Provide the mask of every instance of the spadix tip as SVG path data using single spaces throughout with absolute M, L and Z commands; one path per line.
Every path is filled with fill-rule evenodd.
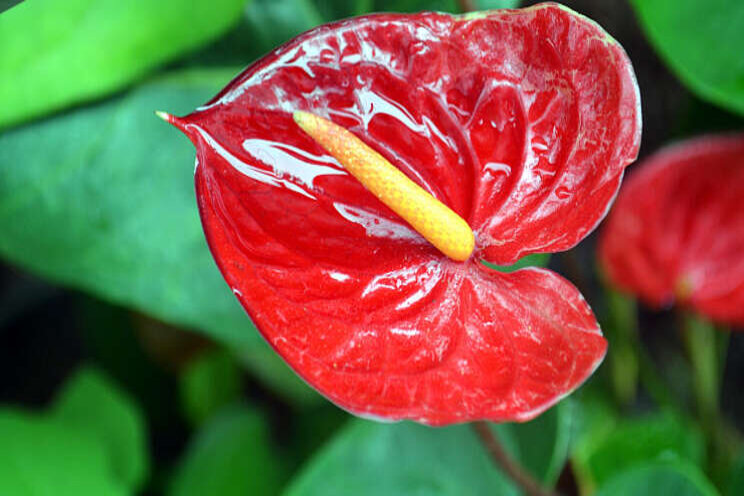
M 298 110 L 293 112 L 293 119 L 298 126 L 304 130 L 305 130 L 314 125 L 316 122 L 317 117 L 313 114 L 308 112 Z

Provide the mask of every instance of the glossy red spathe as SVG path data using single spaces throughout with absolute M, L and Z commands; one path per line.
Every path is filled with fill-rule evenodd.
M 316 28 L 287 43 L 248 68 L 207 104 L 185 118 L 173 120 L 197 145 L 196 190 L 206 238 L 224 277 L 266 339 L 301 377 L 338 405 L 358 415 L 392 420 L 407 419 L 437 425 L 481 419 L 499 421 L 531 419 L 580 385 L 600 363 L 607 347 L 588 304 L 572 285 L 551 271 L 533 268 L 506 274 L 487 269 L 480 260 L 507 265 L 530 253 L 560 251 L 574 246 L 599 223 L 618 189 L 625 166 L 636 158 L 640 137 L 639 95 L 630 63 L 621 48 L 594 23 L 552 3 L 518 11 L 498 11 L 460 17 L 434 13 L 366 16 Z M 477 243 L 472 258 L 460 264 L 446 258 L 379 201 L 294 123 L 292 113 L 299 110 L 315 113 L 344 126 L 470 223 Z
M 711 319 L 722 322 L 744 325 L 744 134 L 721 136 L 706 136 L 671 146 L 649 157 L 623 188 L 600 238 L 599 257 L 611 281 L 657 308 L 679 303 L 692 308 Z

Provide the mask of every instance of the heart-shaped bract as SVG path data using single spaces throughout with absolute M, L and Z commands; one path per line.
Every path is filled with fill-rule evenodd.
M 600 259 L 611 281 L 638 296 L 653 307 L 660 308 L 676 302 L 692 308 L 715 321 L 744 325 L 744 135 L 735 135 L 702 137 L 669 147 L 648 158 L 622 189 L 615 208 L 602 232 L 598 249 Z
M 371 15 L 322 26 L 299 36 L 250 66 L 210 102 L 185 118 L 168 118 L 197 145 L 196 191 L 206 238 L 224 277 L 265 338 L 301 377 L 338 405 L 358 415 L 395 420 L 408 419 L 436 425 L 480 419 L 498 421 L 531 419 L 580 385 L 600 363 L 607 347 L 588 304 L 571 284 L 550 271 L 532 268 L 505 274 L 486 268 L 481 259 L 505 266 L 530 253 L 560 251 L 574 246 L 600 222 L 619 187 L 625 166 L 636 158 L 640 137 L 639 96 L 631 65 L 621 47 L 594 23 L 552 3 L 518 11 L 498 11 L 462 16 L 428 13 L 412 15 Z M 446 258 L 367 190 L 292 120 L 294 111 L 312 112 L 345 127 L 469 223 L 475 234 L 475 253 L 462 264 Z

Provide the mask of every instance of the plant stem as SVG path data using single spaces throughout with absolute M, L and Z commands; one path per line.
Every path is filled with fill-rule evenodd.
M 732 462 L 739 450 L 741 442 L 736 433 L 722 416 L 720 408 L 720 392 L 729 337 L 727 329 L 716 329 L 712 323 L 690 312 L 680 313 L 686 347 L 693 371 L 693 384 L 700 422 L 708 442 L 709 458 L 709 470 L 713 478 L 720 481 L 726 478 Z
M 666 408 L 673 408 L 680 411 L 684 410 L 683 402 L 671 392 L 668 383 L 660 375 L 652 357 L 644 347 L 642 343 L 638 343 L 637 354 L 638 352 L 639 379 L 642 386 L 659 407 Z
M 609 284 L 604 283 L 604 293 L 606 304 L 606 315 L 602 326 L 611 350 L 608 357 L 610 368 L 610 372 L 615 399 L 623 407 L 630 405 L 636 397 L 639 374 L 639 357 L 640 345 L 637 326 L 637 311 L 635 299 L 612 288 Z
M 683 317 L 684 333 L 684 339 L 693 371 L 693 386 L 698 410 L 703 426 L 708 433 L 714 432 L 719 415 L 719 393 L 720 369 L 718 356 L 719 352 L 716 340 L 716 331 L 711 323 L 706 321 L 691 313 L 685 313 Z
M 603 330 L 610 345 L 608 357 L 610 366 L 609 370 L 616 400 L 623 406 L 628 406 L 635 400 L 637 387 L 639 383 L 656 403 L 660 407 L 682 408 L 681 402 L 671 394 L 669 386 L 659 374 L 652 358 L 639 337 L 637 315 L 637 304 L 634 298 L 614 289 L 605 277 L 601 277 L 606 305 L 606 310 L 601 321 Z
M 488 422 L 481 421 L 470 423 L 488 453 L 494 462 L 529 496 L 557 496 L 557 493 L 545 488 L 516 462 L 505 449 L 491 429 Z

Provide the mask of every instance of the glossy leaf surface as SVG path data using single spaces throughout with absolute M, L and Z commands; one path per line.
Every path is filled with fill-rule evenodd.
M 649 158 L 629 180 L 623 189 L 602 233 L 599 248 L 599 256 L 611 280 L 622 288 L 637 295 L 652 306 L 661 307 L 677 302 L 691 307 L 711 319 L 744 325 L 744 210 L 741 205 L 744 194 L 744 135 L 708 136 L 671 146 Z
M 641 133 L 637 89 L 629 61 L 620 47 L 596 25 L 558 6 L 545 5 L 534 8 L 458 17 L 441 14 L 369 16 L 320 27 L 293 40 L 254 64 L 200 110 L 176 122 L 197 145 L 196 189 L 206 237 L 225 278 L 269 342 L 303 378 L 339 405 L 357 414 L 441 424 L 483 418 L 495 420 L 529 420 L 579 385 L 598 366 L 606 346 L 589 307 L 574 287 L 552 272 L 533 268 L 505 274 L 484 267 L 479 259 L 506 266 L 529 254 L 569 249 L 587 234 L 603 216 L 620 183 L 624 167 L 635 158 Z M 294 110 L 313 111 L 349 129 L 426 190 L 467 220 L 477 236 L 475 256 L 461 265 L 445 258 L 366 190 L 291 120 Z
M 744 114 L 744 58 L 741 54 L 741 48 L 744 44 L 744 3 L 739 0 L 715 0 L 703 2 L 696 0 L 633 0 L 632 2 L 644 31 L 660 55 L 683 82 L 699 96 L 740 114 Z

